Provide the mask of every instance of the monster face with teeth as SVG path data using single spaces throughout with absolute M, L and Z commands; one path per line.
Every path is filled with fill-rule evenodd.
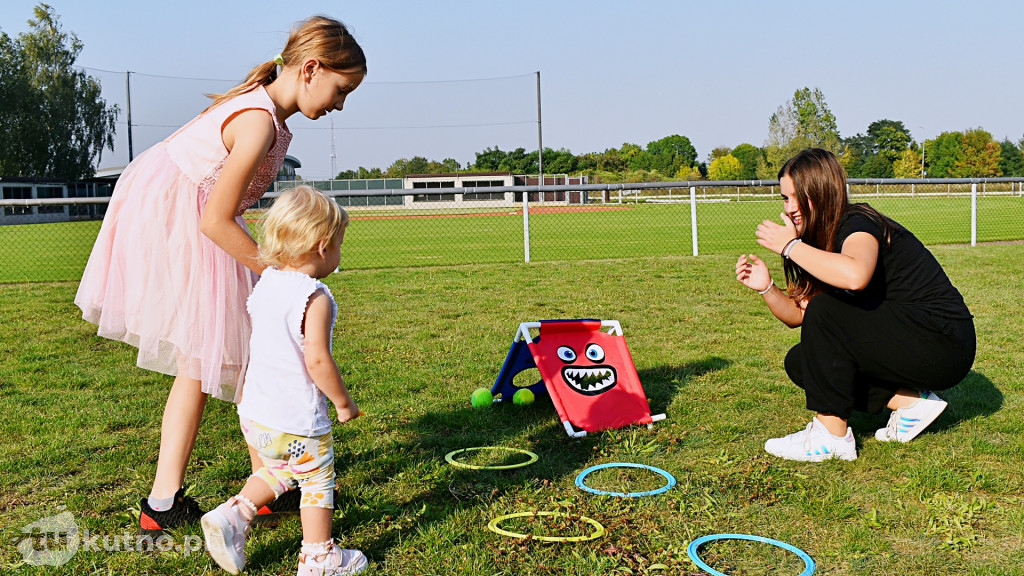
M 559 346 L 556 353 L 558 358 L 566 365 L 561 368 L 561 374 L 564 381 L 574 391 L 587 396 L 595 396 L 603 393 L 615 387 L 617 380 L 616 370 L 612 365 L 601 364 L 605 359 L 605 351 L 599 344 L 592 342 L 586 345 L 583 356 L 592 364 L 576 364 L 577 358 L 577 352 L 571 346 L 565 345 Z
M 605 327 L 600 319 L 541 321 L 540 335 L 528 344 L 531 356 L 540 373 L 561 421 L 570 435 L 574 435 L 576 430 L 593 432 L 635 424 L 648 424 L 652 422 L 649 406 L 636 369 L 617 322 L 612 321 Z M 612 328 L 604 332 L 603 327 Z

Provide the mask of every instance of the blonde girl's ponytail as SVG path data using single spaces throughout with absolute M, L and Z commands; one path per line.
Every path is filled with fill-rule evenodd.
M 275 80 L 277 76 L 277 64 L 273 61 L 269 61 L 253 68 L 243 82 L 223 94 L 209 94 L 207 95 L 215 101 L 206 109 L 208 111 L 227 100 L 236 96 L 250 91 L 260 86 L 264 86 L 269 84 Z
M 282 67 L 299 64 L 309 58 L 315 58 L 326 68 L 342 74 L 366 74 L 367 69 L 365 56 L 362 49 L 343 23 L 337 20 L 323 16 L 314 16 L 300 22 L 292 29 L 287 44 L 278 57 L 255 67 L 241 83 L 225 93 L 208 95 L 214 100 L 207 110 L 215 107 L 233 97 L 270 84 L 277 78 L 277 68 L 279 61 Z

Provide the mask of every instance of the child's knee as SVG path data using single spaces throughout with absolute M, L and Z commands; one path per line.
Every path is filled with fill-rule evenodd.
M 301 486 L 302 497 L 300 501 L 300 508 L 309 507 L 315 507 L 329 509 L 334 509 L 334 497 L 333 482 L 328 485 L 306 486 Z

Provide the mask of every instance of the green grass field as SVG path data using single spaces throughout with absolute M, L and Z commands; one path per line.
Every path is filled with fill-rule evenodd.
M 524 262 L 523 219 L 520 214 L 486 215 L 454 215 L 436 214 L 432 217 L 378 219 L 367 216 L 383 213 L 352 210 L 353 221 L 342 262 L 342 269 Z M 692 255 L 690 206 L 686 204 L 624 204 L 621 209 L 530 215 L 530 261 L 552 261 Z M 99 221 L 0 227 L 0 245 L 5 246 L 0 267 L 0 283 L 17 282 L 73 281 L 79 279 L 100 225 Z M 970 198 L 869 198 L 871 204 L 911 229 L 928 245 L 970 243 Z M 775 202 L 711 202 L 698 204 L 698 246 L 700 254 L 736 254 L 748 249 L 758 223 L 767 218 L 778 220 L 782 204 Z M 978 207 L 978 242 L 1024 240 L 1024 197 L 980 197 Z
M 514 234 L 522 219 L 491 217 L 423 220 L 422 237 L 397 243 L 378 223 L 355 221 L 342 251 L 348 269 L 327 279 L 340 304 L 333 352 L 365 416 L 335 429 L 341 511 L 335 516 L 335 537 L 371 556 L 370 575 L 578 575 L 701 574 L 685 554 L 691 539 L 713 533 L 750 533 L 782 540 L 807 551 L 826 575 L 1022 575 L 1021 552 L 1024 548 L 1024 352 L 1021 347 L 1020 245 L 938 246 L 933 249 L 975 314 L 979 344 L 974 370 L 962 384 L 944 394 L 951 406 L 924 435 L 906 445 L 879 444 L 872 435 L 886 415 L 858 415 L 852 420 L 860 455 L 858 461 L 804 464 L 773 459 L 762 451 L 764 439 L 797 431 L 810 420 L 801 393 L 786 377 L 781 360 L 800 334 L 774 321 L 759 297 L 733 280 L 734 252 L 754 252 L 768 260 L 778 278 L 779 262 L 755 245 L 751 223 L 778 210 L 778 205 L 755 206 L 719 226 L 741 230 L 747 240 L 723 240 L 721 255 L 632 257 L 634 249 L 665 250 L 679 241 L 689 248 L 688 209 L 659 221 L 666 239 L 636 238 L 644 246 L 600 240 L 644 210 L 588 214 L 585 226 L 537 217 L 534 262 L 379 267 L 364 252 L 390 239 L 386 253 L 406 262 L 444 243 L 428 225 L 453 219 Z M 61 568 L 23 565 L 23 526 L 66 511 L 82 532 L 111 537 L 133 530 L 139 497 L 147 493 L 155 466 L 162 409 L 171 378 L 136 369 L 132 347 L 97 337 L 72 303 L 76 282 L 5 284 L 0 290 L 0 541 L 0 572 L 7 574 L 223 574 L 205 553 L 114 551 L 83 547 Z M 576 440 L 566 437 L 547 398 L 527 407 L 470 408 L 470 392 L 493 384 L 520 321 L 578 317 L 620 320 L 653 410 L 668 419 L 648 428 L 611 431 Z M 190 492 L 208 509 L 239 490 L 248 472 L 247 455 L 231 405 L 211 400 L 187 476 Z M 637 499 L 604 498 L 577 490 L 573 479 L 589 465 L 618 461 L 648 464 L 673 473 L 679 484 L 663 495 Z M 752 543 L 725 542 L 706 546 L 702 556 L 717 570 L 735 575 L 798 574 L 803 566 L 794 555 Z M 297 519 L 272 528 L 255 528 L 249 537 L 247 574 L 293 574 L 302 531 Z M 506 446 L 534 451 L 540 460 L 527 468 L 499 472 L 456 469 L 443 461 L 449 451 L 473 446 Z M 572 515 L 564 520 L 510 521 L 503 528 L 535 534 L 581 535 L 590 529 L 579 516 L 600 521 L 608 533 L 588 543 L 554 544 L 498 536 L 484 528 L 494 516 L 525 511 L 559 511 Z M 640 492 L 660 483 L 646 474 L 607 471 L 587 479 L 595 487 Z M 543 238 L 572 237 L 571 261 L 544 245 Z M 439 262 L 459 261 L 467 247 L 438 250 Z M 174 543 L 187 542 L 201 531 L 196 525 L 173 533 Z M 397 246 L 423 244 L 406 253 Z

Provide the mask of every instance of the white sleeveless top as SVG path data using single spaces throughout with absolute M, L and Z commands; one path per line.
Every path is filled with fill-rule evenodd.
M 309 437 L 319 436 L 331 431 L 331 424 L 325 395 L 317 388 L 305 366 L 304 349 L 303 321 L 310 295 L 321 289 L 329 298 L 331 305 L 331 330 L 333 334 L 337 310 L 337 305 L 328 287 L 321 282 L 303 273 L 267 267 L 247 301 L 247 308 L 252 320 L 252 330 L 250 342 L 250 357 L 238 410 L 239 415 L 250 419 L 262 425 L 282 432 Z

